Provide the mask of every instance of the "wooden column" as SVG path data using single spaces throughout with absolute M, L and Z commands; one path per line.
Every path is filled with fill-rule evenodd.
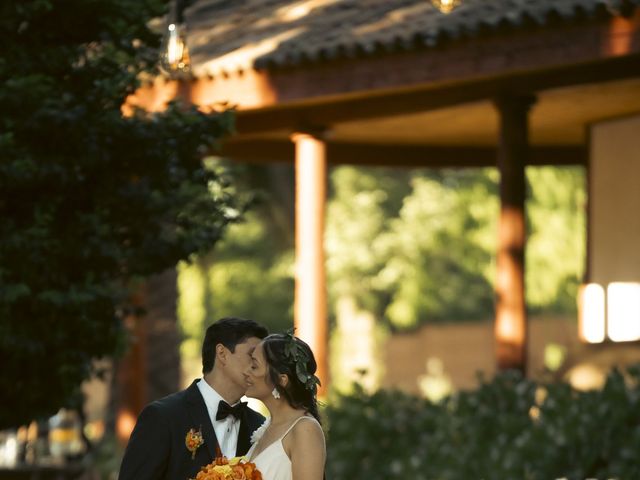
M 134 427 L 138 416 L 148 401 L 147 386 L 147 320 L 138 310 L 144 307 L 146 299 L 146 292 L 144 286 L 139 286 L 136 292 L 129 298 L 129 311 L 124 320 L 125 327 L 129 333 L 131 341 L 127 352 L 115 365 L 114 389 L 112 401 L 114 402 L 115 414 L 115 432 L 120 445 L 125 446 Z
M 328 362 L 327 353 L 328 338 L 325 271 L 323 242 L 326 195 L 326 180 L 327 168 L 326 147 L 320 133 L 294 133 L 292 139 L 295 144 L 295 171 L 296 193 L 295 222 L 295 242 L 296 246 L 294 324 L 296 328 L 296 334 L 309 344 L 313 351 L 318 364 L 317 374 L 323 384 L 318 393 L 322 396 L 326 391 L 328 380 Z
M 525 293 L 525 246 L 526 242 L 525 219 L 525 168 L 529 148 L 528 143 L 528 111 L 534 101 L 534 97 L 528 96 L 506 96 L 498 98 L 495 102 L 500 115 L 500 133 L 497 162 L 500 173 L 500 192 L 501 206 L 498 230 L 497 271 L 496 280 L 496 310 L 495 331 L 497 364 L 498 370 L 515 369 L 526 375 L 527 349 L 527 323 Z

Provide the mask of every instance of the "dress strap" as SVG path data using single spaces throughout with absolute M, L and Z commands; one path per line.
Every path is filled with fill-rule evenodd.
M 307 415 L 302 415 L 292 422 L 292 423 L 282 436 L 281 435 L 280 440 L 284 439 L 288 433 L 292 430 L 299 421 L 306 418 L 314 421 L 317 422 L 317 421 L 314 417 Z

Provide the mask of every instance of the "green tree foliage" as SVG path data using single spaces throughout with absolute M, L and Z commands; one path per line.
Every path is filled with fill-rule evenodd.
M 370 480 L 396 478 L 456 480 L 461 479 L 524 479 L 529 480 L 605 478 L 627 479 L 638 478 L 640 474 L 636 453 L 640 447 L 640 369 L 636 366 L 623 373 L 613 369 L 602 389 L 584 392 L 574 390 L 566 383 L 538 383 L 524 379 L 512 372 L 502 373 L 489 382 L 483 381 L 477 389 L 457 393 L 436 404 L 404 393 L 383 390 L 370 394 L 359 388 L 354 395 L 339 395 L 325 411 L 329 429 L 327 473 L 329 478 L 365 479 Z
M 90 376 L 93 358 L 114 354 L 122 344 L 122 307 L 128 279 L 160 272 L 196 252 L 207 250 L 219 239 L 227 223 L 240 215 L 225 180 L 202 164 L 201 157 L 230 127 L 230 114 L 207 115 L 173 106 L 162 114 L 151 116 L 139 111 L 126 119 L 120 112 L 126 96 L 134 91 L 142 74 L 153 71 L 158 55 L 159 37 L 148 28 L 150 19 L 162 15 L 167 5 L 161 0 L 4 0 L 0 8 L 0 168 L 0 349 L 2 406 L 0 410 L 0 428 L 18 425 L 35 417 L 49 414 L 73 399 L 81 382 Z
M 230 226 L 223 239 L 210 251 L 200 256 L 189 264 L 182 264 L 179 270 L 178 288 L 179 292 L 178 313 L 183 335 L 181 356 L 189 375 L 196 375 L 200 368 L 200 349 L 206 327 L 216 319 L 226 316 L 236 316 L 254 319 L 264 324 L 272 331 L 284 331 L 293 325 L 294 275 L 293 267 L 292 226 L 287 219 L 287 211 L 294 208 L 279 195 L 279 182 L 271 182 L 282 174 L 282 168 L 271 166 L 241 166 L 224 163 L 242 183 L 245 189 L 255 193 L 251 210 L 244 215 L 241 221 Z M 293 185 L 292 177 L 287 184 Z
M 325 240 L 326 262 L 329 281 L 328 286 L 333 304 L 339 296 L 350 296 L 358 299 L 361 307 L 374 312 L 380 310 L 385 284 L 378 274 L 384 267 L 387 256 L 385 249 L 386 245 L 380 241 L 382 235 L 388 231 L 390 221 L 397 216 L 408 189 L 407 184 L 408 180 L 406 172 L 401 170 L 347 167 L 340 167 L 332 170 L 330 177 L 331 187 L 330 198 L 328 203 Z
M 411 328 L 422 322 L 490 317 L 493 307 L 491 280 L 497 206 L 495 172 L 490 170 L 449 170 L 445 171 L 372 169 L 341 167 L 331 175 L 335 194 L 330 202 L 327 232 L 328 269 L 333 296 L 348 292 L 356 298 L 362 308 L 367 308 L 396 328 Z
M 357 299 L 359 306 L 370 311 L 394 328 L 412 328 L 424 322 L 489 319 L 493 317 L 494 299 L 495 253 L 497 245 L 497 222 L 499 213 L 498 174 L 495 169 L 429 170 L 397 170 L 373 168 L 340 167 L 331 174 L 333 193 L 329 206 L 326 244 L 331 293 L 334 300 L 340 295 L 350 295 Z M 575 300 L 584 262 L 584 172 L 576 167 L 528 168 L 529 196 L 527 202 L 529 241 L 527 248 L 527 295 L 529 307 L 539 312 L 567 313 L 575 311 Z
M 495 228 L 498 212 L 495 176 L 488 170 L 459 170 L 455 171 L 429 172 L 411 179 L 411 191 L 405 198 L 398 217 L 392 221 L 385 240 L 387 244 L 387 261 L 380 275 L 388 281 L 393 292 L 391 301 L 384 312 L 393 325 L 400 327 L 411 327 L 422 322 L 465 320 L 490 317 L 493 311 L 492 264 L 495 247 Z
M 268 237 L 265 219 L 260 214 L 258 209 L 245 214 L 242 222 L 231 225 L 224 237 L 209 254 L 200 257 L 192 263 L 181 265 L 179 280 L 179 316 L 185 340 L 183 347 L 183 356 L 197 358 L 206 327 L 216 319 L 226 316 L 236 316 L 255 319 L 275 331 L 284 331 L 293 324 L 293 298 L 294 290 L 293 267 L 293 252 L 273 244 Z
M 576 308 L 577 291 L 584 271 L 586 251 L 586 194 L 584 173 L 582 169 L 577 167 L 528 167 L 527 172 L 529 195 L 527 205 L 528 226 L 529 234 L 526 255 L 526 272 L 527 302 L 532 311 L 574 312 Z

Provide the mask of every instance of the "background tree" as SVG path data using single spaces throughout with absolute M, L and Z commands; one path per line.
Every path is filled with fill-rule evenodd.
M 178 312 L 182 333 L 181 358 L 185 378 L 189 379 L 197 376 L 201 369 L 200 352 L 204 333 L 210 320 L 231 315 L 256 319 L 275 332 L 286 330 L 293 325 L 294 277 L 293 227 L 294 197 L 294 171 L 291 165 L 262 165 L 232 164 L 224 162 L 226 169 L 231 169 L 238 183 L 245 189 L 254 193 L 251 211 L 244 215 L 242 221 L 231 225 L 222 240 L 208 253 L 200 256 L 192 262 L 180 264 L 178 282 L 179 295 Z
M 0 361 L 3 373 L 0 377 L 0 429 L 17 425 L 50 413 L 76 399 L 80 384 L 92 374 L 92 359 L 113 354 L 123 347 L 122 319 L 129 280 L 169 269 L 195 252 L 208 250 L 218 240 L 227 224 L 241 214 L 228 180 L 203 164 L 200 157 L 232 126 L 230 114 L 209 115 L 172 106 L 163 114 L 151 116 L 139 111 L 125 119 L 120 110 L 127 96 L 135 90 L 142 75 L 154 73 L 160 40 L 149 28 L 149 21 L 162 15 L 167 7 L 164 0 L 4 0 L 0 7 L 0 170 Z
M 586 210 L 587 194 L 584 168 L 579 167 L 528 167 L 527 174 L 529 189 L 527 208 L 527 220 L 529 233 L 526 256 L 526 282 L 528 307 L 534 312 L 567 313 L 576 312 L 578 287 L 583 279 L 586 254 Z
M 499 209 L 498 188 L 498 173 L 495 169 L 417 170 L 396 170 L 377 168 L 359 168 L 343 166 L 334 170 L 331 177 L 333 195 L 330 199 L 326 241 L 329 284 L 334 298 L 348 293 L 357 300 L 359 307 L 374 313 L 382 322 L 395 329 L 410 329 L 424 323 L 470 320 L 487 320 L 493 318 L 496 228 Z M 584 171 L 578 167 L 541 167 L 527 169 L 528 194 L 527 201 L 528 240 L 526 257 L 528 307 L 537 313 L 574 313 L 577 290 L 584 266 L 585 224 L 585 202 Z
M 410 328 L 419 324 L 448 321 L 487 319 L 493 315 L 493 262 L 496 240 L 496 226 L 498 211 L 496 172 L 489 169 L 450 170 L 415 172 L 408 181 L 410 189 L 397 216 L 389 222 L 389 229 L 381 239 L 384 244 L 385 267 L 378 273 L 381 285 L 391 291 L 390 301 L 384 311 L 384 315 L 395 328 Z

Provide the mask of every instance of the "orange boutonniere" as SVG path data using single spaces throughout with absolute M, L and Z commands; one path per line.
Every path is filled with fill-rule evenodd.
M 199 447 L 205 443 L 203 437 L 201 429 L 196 430 L 192 428 L 187 433 L 185 438 L 185 442 L 186 448 L 190 451 L 192 455 L 192 459 L 194 459 L 196 452 Z

